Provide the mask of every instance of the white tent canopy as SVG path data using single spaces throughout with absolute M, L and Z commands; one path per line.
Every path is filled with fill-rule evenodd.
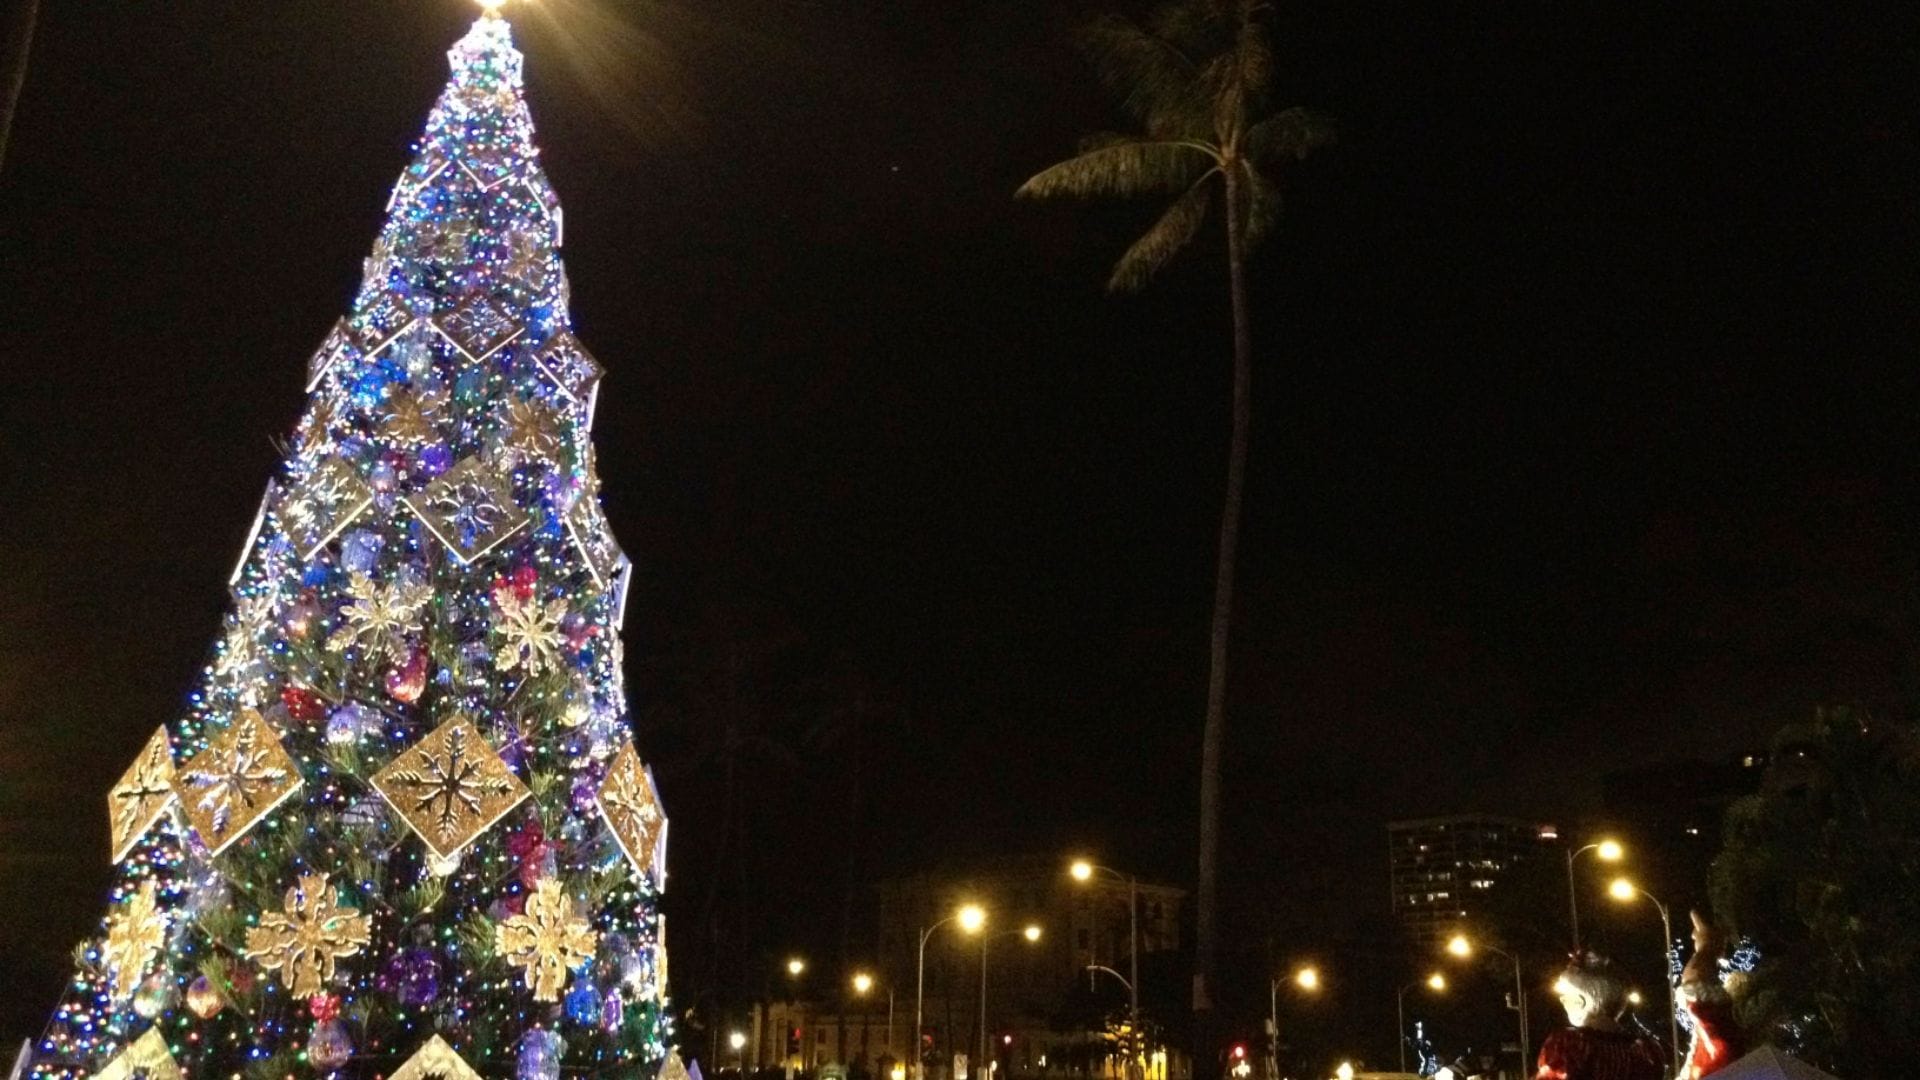
M 1711 1075 L 1711 1080 L 1837 1080 L 1832 1075 L 1789 1056 L 1770 1046 L 1759 1048 Z

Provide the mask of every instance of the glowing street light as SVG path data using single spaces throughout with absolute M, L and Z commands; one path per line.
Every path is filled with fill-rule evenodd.
M 852 980 L 853 989 L 858 994 L 864 996 L 871 991 L 873 984 L 872 975 L 862 972 L 856 974 Z
M 1673 940 L 1669 908 L 1661 901 L 1625 877 L 1619 877 L 1611 883 L 1608 890 L 1610 896 L 1617 901 L 1625 903 L 1634 901 L 1637 897 L 1643 897 L 1652 903 L 1659 913 L 1663 932 L 1662 959 L 1664 964 Z M 1681 1050 L 1678 1038 L 1678 1028 L 1673 983 L 1668 984 L 1668 1014 L 1671 1045 L 1677 1071 L 1681 1066 Z
M 948 922 L 958 922 L 962 930 L 969 934 L 977 934 L 986 925 L 987 913 L 979 904 L 968 903 L 953 914 L 921 929 L 918 946 L 915 1027 L 912 1039 L 915 1054 L 913 1080 L 924 1080 L 924 1063 L 920 1040 L 924 1025 L 924 960 L 926 944 L 933 932 Z
M 1618 841 L 1609 838 L 1569 850 L 1567 857 L 1567 866 L 1569 893 L 1570 927 L 1574 951 L 1578 951 L 1581 943 L 1579 926 L 1578 891 L 1574 869 L 1578 855 L 1591 851 L 1601 860 L 1611 863 L 1620 861 L 1624 856 L 1624 848 Z
M 1523 1074 L 1531 1067 L 1528 1037 L 1529 1024 L 1526 989 L 1518 956 L 1484 942 L 1480 945 L 1488 951 L 1504 957 L 1512 963 L 1515 987 L 1515 1008 L 1518 1020 L 1521 1070 Z M 1476 948 L 1465 933 L 1457 933 L 1446 943 L 1446 951 L 1455 957 L 1464 958 L 1470 957 Z
M 1398 1033 L 1399 1037 L 1400 1072 L 1407 1073 L 1406 1056 L 1406 1027 L 1404 1011 L 1404 999 L 1407 992 L 1416 986 L 1423 985 L 1433 992 L 1437 993 L 1444 992 L 1447 987 L 1447 981 L 1441 972 L 1436 971 L 1431 973 L 1423 980 L 1416 980 L 1401 987 L 1397 994 Z
M 1141 1037 L 1139 998 L 1139 960 L 1140 944 L 1138 920 L 1138 887 L 1137 876 L 1123 875 L 1113 869 L 1097 865 L 1085 859 L 1077 859 L 1069 867 L 1070 876 L 1079 883 L 1090 883 L 1097 873 L 1104 873 L 1116 882 L 1123 881 L 1128 885 L 1130 977 L 1126 980 L 1129 988 L 1129 1039 L 1135 1041 L 1128 1048 L 1127 1077 L 1135 1076 L 1135 1067 L 1143 1047 L 1138 1041 Z
M 793 977 L 798 977 L 806 970 L 806 962 L 801 958 L 796 957 L 789 959 L 786 967 L 788 974 Z
M 1029 924 L 1019 931 L 1007 931 L 997 935 L 984 935 L 981 940 L 979 1010 L 979 1037 L 978 1050 L 980 1057 L 979 1064 L 984 1080 L 991 1080 L 988 1056 L 989 1052 L 987 1024 L 987 996 L 988 946 L 994 938 L 1020 937 L 1031 943 L 1037 943 L 1042 935 L 1042 928 L 1037 924 Z
M 1279 985 L 1288 979 L 1276 977 L 1270 980 L 1270 1012 L 1267 1032 L 1269 1040 L 1268 1052 L 1269 1056 L 1268 1066 L 1272 1075 L 1278 1077 L 1278 1053 L 1279 1041 L 1277 1021 L 1277 993 Z M 1304 965 L 1295 970 L 1290 979 L 1300 990 L 1316 994 L 1321 987 L 1321 977 L 1317 967 Z

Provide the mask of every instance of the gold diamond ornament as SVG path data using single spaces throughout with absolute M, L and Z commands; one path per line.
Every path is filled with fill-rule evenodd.
M 473 840 L 530 795 L 529 790 L 477 732 L 469 719 L 456 715 L 399 756 L 373 777 L 371 784 L 427 846 L 434 859 L 444 862 L 458 855 Z
M 542 878 L 526 902 L 524 913 L 504 920 L 496 928 L 498 950 L 513 966 L 526 968 L 525 979 L 535 1001 L 556 1002 L 568 979 L 570 970 L 593 957 L 598 938 L 588 922 L 577 914 L 573 901 L 556 878 Z
M 392 1074 L 391 1080 L 482 1080 L 479 1076 L 439 1034 L 431 1036 L 411 1058 Z
M 301 772 L 257 710 L 242 709 L 229 727 L 215 735 L 209 745 L 175 772 L 174 788 L 190 823 L 213 855 L 219 855 L 302 786 Z
M 164 1038 L 157 1027 L 150 1027 L 147 1031 L 113 1058 L 106 1067 L 96 1074 L 93 1080 L 183 1080 L 183 1073 Z
M 134 762 L 111 790 L 108 798 L 112 846 L 112 862 L 117 864 L 127 857 L 140 839 L 164 814 L 175 796 L 172 786 L 174 771 L 167 731 L 164 726 L 156 729 Z
M 463 565 L 471 564 L 520 530 L 531 519 L 517 504 L 507 488 L 478 456 L 462 460 L 421 491 L 403 498 L 406 504 Z
M 265 970 L 278 972 L 290 994 L 297 998 L 319 994 L 334 977 L 337 960 L 358 954 L 371 940 L 370 918 L 356 909 L 340 906 L 327 874 L 304 875 L 285 893 L 285 911 L 263 914 L 259 925 L 248 930 L 244 955 Z
M 291 491 L 279 508 L 279 516 L 302 559 L 308 559 L 348 526 L 373 500 L 373 492 L 349 464 L 333 457 L 315 468 L 298 487 Z
M 596 805 L 609 826 L 620 849 L 638 872 L 651 878 L 657 887 L 665 887 L 665 856 L 668 822 L 650 771 L 642 762 L 633 744 L 629 741 L 616 753 L 596 794 Z
M 156 883 L 148 878 L 134 894 L 123 901 L 119 910 L 110 918 L 104 960 L 111 973 L 111 992 L 114 999 L 125 1000 L 133 994 L 152 959 L 164 949 L 166 936 L 166 918 L 158 911 Z

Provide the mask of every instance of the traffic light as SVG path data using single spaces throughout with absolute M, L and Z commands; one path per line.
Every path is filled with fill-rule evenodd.
M 794 1026 L 789 1029 L 787 1043 L 787 1055 L 795 1055 L 801 1053 L 803 1032 L 800 1026 Z
M 1231 1048 L 1231 1057 L 1236 1061 L 1241 1061 L 1246 1059 L 1248 1051 L 1247 1046 L 1243 1043 L 1235 1043 Z

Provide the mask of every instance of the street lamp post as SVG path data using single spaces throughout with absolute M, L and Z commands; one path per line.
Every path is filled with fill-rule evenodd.
M 1437 993 L 1445 990 L 1447 985 L 1445 978 L 1440 972 L 1434 972 L 1425 979 L 1411 982 L 1401 987 L 1397 995 L 1397 1002 L 1399 1054 L 1399 1068 L 1402 1073 L 1407 1073 L 1406 1054 L 1407 1043 L 1404 1004 L 1404 996 L 1407 991 L 1418 985 L 1424 985 Z
M 1513 965 L 1519 1033 L 1520 1075 L 1525 1076 L 1530 1070 L 1529 1022 L 1526 990 L 1518 957 L 1494 946 L 1482 944 L 1487 950 L 1508 959 Z M 1453 955 L 1464 958 L 1470 956 L 1473 946 L 1464 935 L 1457 935 L 1448 942 L 1447 949 Z
M 986 921 L 986 911 L 977 904 L 968 904 L 949 916 L 921 929 L 919 938 L 917 968 L 915 1030 L 912 1041 L 915 1058 L 913 1073 L 914 1080 L 924 1080 L 924 1056 L 921 1051 L 920 1039 L 923 1030 L 924 984 L 924 960 L 926 944 L 933 932 L 946 923 L 958 921 L 965 933 L 978 933 Z
M 983 935 L 981 939 L 979 1013 L 979 1059 L 975 1067 L 982 1070 L 981 1080 L 993 1080 L 986 1072 L 989 1044 L 987 1026 L 987 963 L 989 942 L 996 937 L 1022 936 L 1030 943 L 1038 943 L 1042 932 L 1038 925 L 1030 925 L 1019 931 L 1010 931 L 997 935 Z
M 1138 908 L 1138 883 L 1135 875 L 1123 875 L 1113 869 L 1081 860 L 1072 864 L 1070 871 L 1075 880 L 1087 882 L 1097 873 L 1103 873 L 1118 881 L 1124 881 L 1128 887 L 1130 976 L 1128 980 L 1130 1014 L 1129 1018 L 1130 1036 L 1128 1075 L 1132 1077 L 1141 1050 L 1144 1045 L 1140 1026 L 1138 961 L 1139 957 Z
M 890 1058 L 894 1052 L 893 1035 L 895 1015 L 895 988 L 889 984 L 888 991 L 888 1012 L 884 1050 L 884 1054 Z M 855 975 L 853 985 L 856 993 L 865 999 L 874 986 L 874 979 L 869 973 L 862 972 Z M 863 1010 L 863 1026 L 862 1053 L 868 1052 L 868 1042 L 865 1029 L 865 1015 Z
M 786 971 L 791 981 L 789 996 L 790 1006 L 797 991 L 799 979 L 806 969 L 806 962 L 797 956 L 789 959 L 786 965 Z M 800 1049 L 802 1070 L 804 1071 L 807 1051 L 808 1025 L 806 1021 L 805 1002 L 801 1001 L 800 1005 L 802 1021 L 801 1026 L 801 1042 Z M 795 1070 L 792 1054 L 786 1054 L 784 1071 L 786 1080 L 792 1080 Z
M 1573 948 L 1578 952 L 1581 942 L 1579 928 L 1578 893 L 1575 875 L 1575 861 L 1578 856 L 1589 851 L 1595 851 L 1598 858 L 1608 862 L 1618 862 L 1622 857 L 1625 851 L 1617 841 L 1609 839 L 1590 843 L 1568 852 L 1566 861 L 1568 878 L 1571 932 Z
M 1614 880 L 1608 892 L 1614 899 L 1624 902 L 1630 902 L 1637 896 L 1645 898 L 1655 906 L 1660 916 L 1663 933 L 1662 964 L 1668 966 L 1674 939 L 1672 931 L 1669 908 L 1663 902 L 1625 877 Z M 1671 1048 L 1677 1074 L 1682 1065 L 1682 1053 L 1678 1038 L 1677 1003 L 1675 999 L 1674 981 L 1669 968 L 1667 976 L 1668 998 L 1668 1014 Z
M 736 1067 L 744 1077 L 744 1051 L 747 1041 L 747 1036 L 742 1032 L 736 1030 L 731 1032 L 728 1037 L 729 1047 L 734 1051 L 736 1059 Z
M 1268 1024 L 1269 1045 L 1268 1066 L 1271 1080 L 1279 1080 L 1280 1072 L 1278 1063 L 1279 1031 L 1277 1024 L 1277 989 L 1283 979 L 1276 977 L 1270 980 L 1270 1012 Z M 1315 992 L 1320 988 L 1320 976 L 1316 967 L 1303 966 L 1294 973 L 1292 980 L 1303 990 Z

